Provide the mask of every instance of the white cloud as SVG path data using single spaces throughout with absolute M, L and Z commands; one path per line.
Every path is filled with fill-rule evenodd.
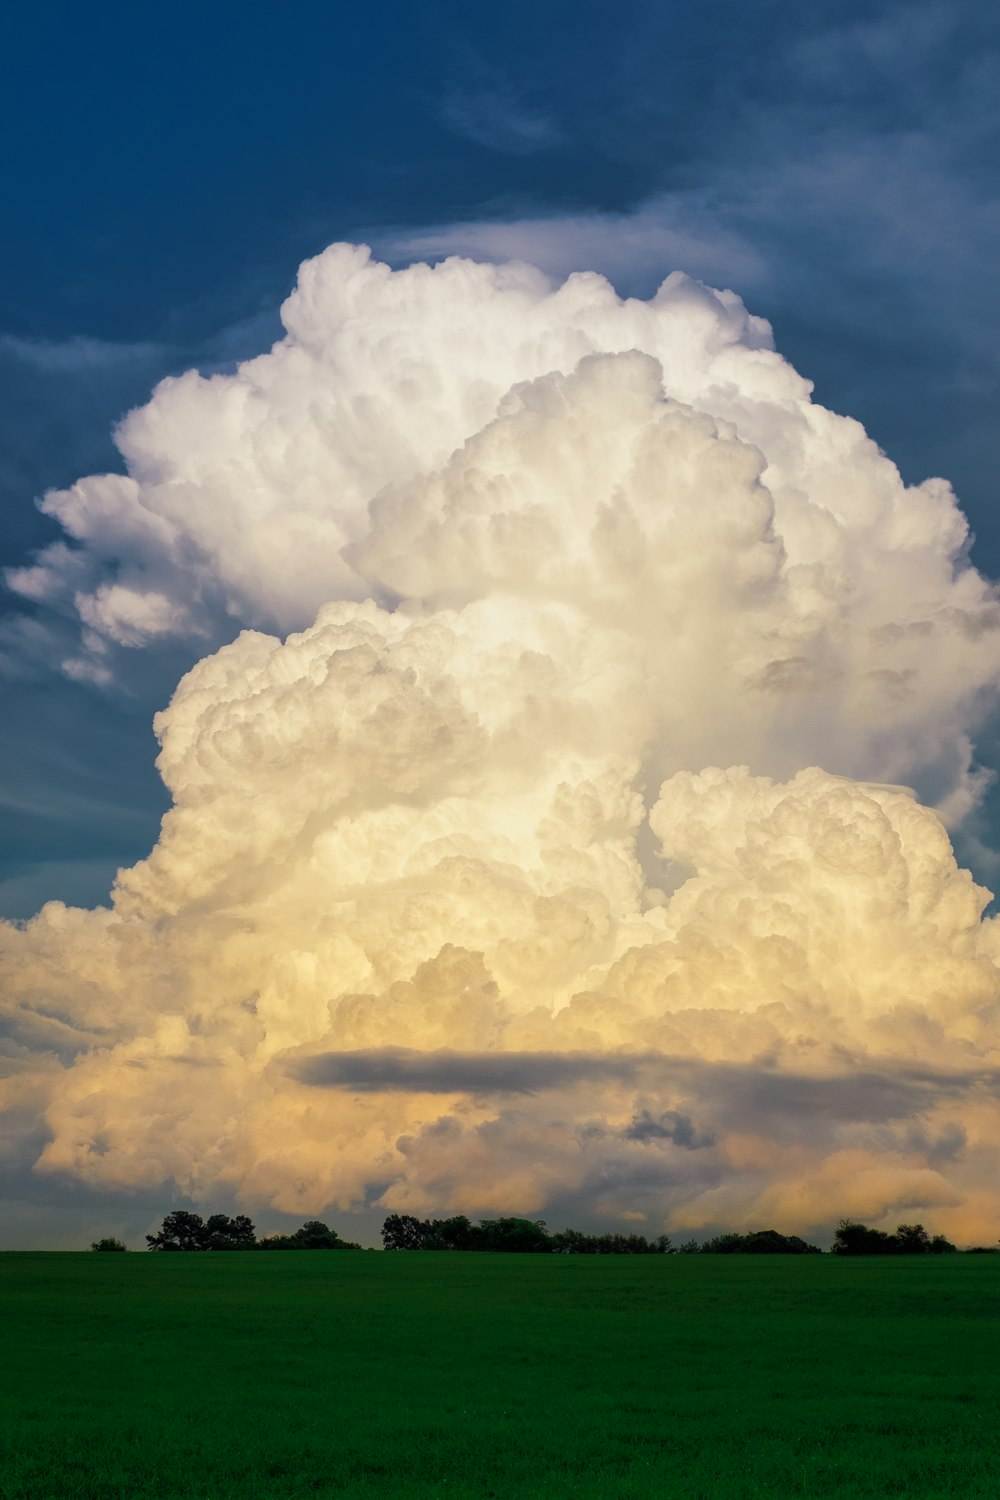
M 982 893 L 956 864 L 942 822 L 898 782 L 958 820 L 982 790 L 970 739 L 992 700 L 1000 652 L 995 592 L 965 561 L 966 523 L 943 481 L 908 489 L 858 424 L 824 411 L 736 298 L 672 276 L 650 302 L 622 301 L 593 274 L 551 287 L 537 271 L 456 262 L 393 273 L 356 249 L 338 246 L 307 266 L 285 310 L 286 340 L 230 377 L 168 381 L 121 429 L 129 476 L 86 480 L 48 502 L 80 544 L 20 580 L 38 598 L 73 599 L 104 660 L 170 630 L 217 630 L 222 609 L 251 626 L 187 674 L 156 724 L 172 806 L 150 858 L 119 876 L 112 909 L 85 912 L 53 904 L 0 942 L 14 1070 L 3 1095 L 13 1111 L 39 1099 L 50 1137 L 38 1167 L 118 1190 L 172 1181 L 199 1198 L 219 1189 L 293 1213 L 362 1203 L 378 1183 L 386 1207 L 534 1210 L 560 1197 L 682 1224 L 773 1218 L 791 1230 L 840 1211 L 882 1216 L 923 1204 L 941 1228 L 978 1236 L 998 1207 L 986 1167 L 997 1125 L 997 935 Z M 316 1059 L 405 1048 L 430 1055 L 435 1088 L 352 1089 L 341 1070 L 317 1083 Z M 514 1098 L 475 1057 L 535 1053 L 534 1092 Z M 685 1132 L 636 1130 L 645 1119 L 686 1120 Z M 584 1070 L 547 1066 L 551 1056 L 591 1059 Z

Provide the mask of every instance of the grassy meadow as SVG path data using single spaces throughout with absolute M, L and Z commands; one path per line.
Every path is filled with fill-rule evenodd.
M 221 1500 L 225 1497 L 452 1497 L 456 1500 L 601 1500 L 903 1496 L 996 1497 L 1000 1492 L 1000 1257 L 594 1257 L 348 1252 L 282 1255 L 0 1254 L 0 1497 L 4 1500 Z

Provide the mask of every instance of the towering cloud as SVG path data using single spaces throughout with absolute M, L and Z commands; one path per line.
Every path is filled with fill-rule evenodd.
M 990 1162 L 998 1121 L 998 932 L 943 830 L 973 807 L 984 781 L 971 750 L 1000 666 L 1000 609 L 992 589 L 967 562 L 967 525 L 942 480 L 909 489 L 856 423 L 823 410 L 735 297 L 670 276 L 652 302 L 621 301 L 599 276 L 576 275 L 555 290 L 531 269 L 452 262 L 395 272 L 342 245 L 306 265 L 285 311 L 287 339 L 231 376 L 168 381 L 120 429 L 129 475 L 87 479 L 46 501 L 77 545 L 52 548 L 14 581 L 25 595 L 75 610 L 83 629 L 69 671 L 113 672 L 116 651 L 177 632 L 229 640 L 187 674 L 156 724 L 173 805 L 149 859 L 120 875 L 111 908 L 88 913 L 52 905 L 1 940 L 11 1051 L 8 1105 L 46 1123 L 38 1169 L 120 1188 L 171 1181 L 199 1197 L 226 1183 L 249 1205 L 536 1210 L 555 1203 L 688 1225 L 777 1221 L 798 1229 L 850 1211 L 876 1218 L 919 1209 L 959 1236 L 990 1233 L 1000 1205 Z

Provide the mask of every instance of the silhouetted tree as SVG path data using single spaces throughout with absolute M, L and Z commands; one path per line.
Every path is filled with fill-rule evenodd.
M 206 1224 L 199 1214 L 183 1210 L 175 1210 L 165 1216 L 160 1231 L 155 1235 L 145 1235 L 149 1250 L 159 1251 L 209 1251 L 254 1249 L 256 1244 L 256 1231 L 252 1222 L 246 1215 L 238 1215 L 234 1218 L 221 1214 L 212 1214 Z
M 362 1248 L 357 1243 L 344 1241 L 337 1232 L 320 1221 L 307 1221 L 300 1229 L 288 1235 L 275 1235 L 267 1236 L 258 1243 L 257 1248 L 261 1250 L 356 1250 Z
M 256 1233 L 254 1223 L 245 1215 L 237 1215 L 233 1219 L 223 1214 L 215 1214 L 210 1216 L 205 1226 L 206 1248 L 210 1250 L 240 1250 L 253 1249 L 256 1244 Z
M 511 1217 L 489 1220 L 481 1220 L 479 1225 L 483 1238 L 482 1248 L 486 1250 L 521 1253 L 528 1253 L 551 1250 L 551 1246 L 544 1222 Z
M 942 1235 L 930 1236 L 922 1224 L 899 1224 L 894 1235 L 847 1219 L 841 1221 L 834 1235 L 833 1253 L 840 1255 L 902 1255 L 955 1253 L 957 1248 Z
M 387 1250 L 418 1250 L 423 1249 L 426 1223 L 410 1215 L 391 1214 L 384 1221 L 381 1232 L 383 1247 Z
M 897 1253 L 904 1254 L 925 1254 L 929 1252 L 931 1243 L 930 1237 L 922 1224 L 899 1224 L 894 1235 L 898 1245 Z
M 662 1234 L 652 1241 L 638 1234 L 587 1235 L 571 1228 L 550 1236 L 544 1222 L 515 1217 L 482 1220 L 476 1225 L 463 1215 L 441 1220 L 421 1220 L 409 1215 L 391 1214 L 385 1220 L 381 1230 L 384 1249 L 392 1250 L 429 1250 L 496 1251 L 520 1253 L 615 1254 L 675 1254 L 669 1235 Z
M 738 1253 L 742 1247 L 742 1236 L 734 1232 L 728 1232 L 715 1237 L 703 1243 L 700 1247 L 700 1253 L 723 1254 Z
M 550 1236 L 549 1248 L 556 1252 L 573 1254 L 626 1255 L 675 1254 L 669 1235 L 660 1235 L 653 1242 L 638 1234 L 624 1235 L 620 1234 L 588 1235 L 572 1229 L 568 1229 Z
M 104 1237 L 91 1244 L 90 1248 L 92 1251 L 105 1252 L 123 1252 L 127 1251 L 127 1247 L 124 1242 L 114 1237 Z
M 819 1247 L 809 1244 L 797 1236 L 785 1236 L 772 1229 L 744 1233 L 725 1233 L 702 1244 L 699 1253 L 714 1254 L 822 1254 Z
M 551 1239 L 551 1247 L 556 1253 L 573 1254 L 591 1254 L 596 1253 L 593 1243 L 594 1238 L 572 1228 L 568 1228 L 553 1235 Z
M 835 1230 L 832 1252 L 837 1255 L 883 1255 L 895 1253 L 896 1248 L 892 1236 L 883 1231 L 872 1228 L 859 1222 L 843 1219 Z
M 292 1238 L 300 1249 L 309 1250 L 325 1250 L 360 1249 L 359 1245 L 344 1241 L 337 1232 L 322 1222 L 313 1220 L 305 1222 L 302 1227 L 293 1234 Z
M 484 1248 L 483 1242 L 483 1233 L 481 1227 L 472 1225 L 466 1216 L 455 1216 L 445 1220 L 434 1220 L 421 1226 L 421 1248 L 455 1251 L 465 1251 Z
M 206 1249 L 206 1229 L 203 1219 L 199 1214 L 183 1210 L 177 1210 L 165 1215 L 158 1234 L 145 1236 L 149 1250 L 166 1252 L 199 1251 Z

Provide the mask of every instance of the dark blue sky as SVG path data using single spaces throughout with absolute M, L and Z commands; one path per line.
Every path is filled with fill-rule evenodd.
M 696 7 L 628 0 L 611 8 L 539 0 L 491 8 L 463 5 L 175 4 L 166 11 L 108 2 L 98 7 L 44 3 L 9 14 L 3 26 L 0 104 L 6 230 L 0 245 L 0 493 L 3 563 L 19 563 L 56 532 L 33 506 L 43 489 L 116 464 L 111 425 L 166 372 L 216 366 L 268 346 L 298 262 L 336 238 L 366 238 L 392 260 L 456 249 L 532 256 L 556 272 L 587 264 L 610 273 L 621 290 L 647 293 L 673 268 L 731 286 L 775 325 L 777 347 L 816 383 L 818 399 L 861 420 L 912 481 L 940 472 L 953 481 L 977 534 L 976 561 L 1000 574 L 1000 519 L 997 514 L 1000 268 L 998 14 L 980 3 L 810 6 L 778 0 Z M 144 658 L 114 692 L 77 686 L 18 656 L 8 652 L 1 765 L 0 912 L 24 916 L 46 897 L 98 901 L 118 864 L 135 860 L 152 844 L 162 806 L 149 721 L 194 653 Z M 22 607 L 9 593 L 2 602 L 9 621 Z

